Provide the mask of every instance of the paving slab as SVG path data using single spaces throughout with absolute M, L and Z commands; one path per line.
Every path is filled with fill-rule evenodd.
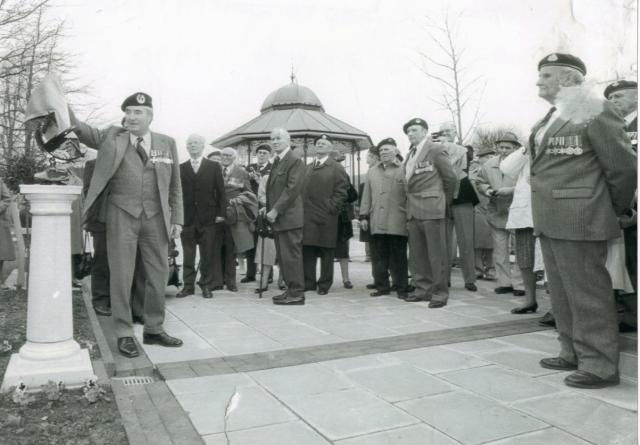
M 542 430 L 515 436 L 506 439 L 490 442 L 484 445 L 539 445 L 543 444 L 556 445 L 590 445 L 590 443 L 559 429 L 551 427 Z
M 278 397 L 285 400 L 290 398 L 329 392 L 333 392 L 353 388 L 353 383 L 339 373 L 318 364 L 310 364 L 308 365 L 294 366 L 247 373 L 249 377 Z
M 320 445 L 327 445 L 332 444 L 303 422 L 295 421 L 236 431 L 228 432 L 229 443 L 223 433 L 204 437 L 205 443 L 211 445 Z
M 312 426 L 324 436 L 333 441 L 346 438 L 419 423 L 418 419 L 373 395 L 367 391 L 359 389 L 345 389 L 347 390 L 328 392 L 288 398 L 286 403 L 295 413 Z
M 517 347 L 492 352 L 490 351 L 477 354 L 481 359 L 509 368 L 514 369 L 532 376 L 540 376 L 559 372 L 543 368 L 538 364 L 542 358 L 549 357 L 549 353 L 539 352 Z
M 455 351 L 437 346 L 439 347 L 433 347 L 416 349 L 391 353 L 389 355 L 411 364 L 432 374 L 461 369 L 471 368 L 488 365 L 489 363 L 472 355 Z
M 433 427 L 464 444 L 478 444 L 544 428 L 546 424 L 534 418 L 510 409 L 498 403 L 472 394 L 461 392 L 451 392 L 438 395 L 425 397 L 399 403 L 396 405 L 409 413 L 418 417 Z
M 420 424 L 366 435 L 334 442 L 337 445 L 423 445 L 427 444 L 442 445 L 459 445 L 459 442 L 434 429 L 424 424 Z
M 568 393 L 566 394 L 549 396 L 514 404 L 513 406 L 528 414 L 556 427 L 566 431 L 587 441 L 600 445 L 637 445 L 637 413 L 632 412 L 577 393 Z

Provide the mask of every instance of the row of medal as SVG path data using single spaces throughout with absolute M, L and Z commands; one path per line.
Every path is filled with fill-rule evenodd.
M 581 136 L 579 135 L 574 135 L 572 136 L 564 136 L 552 137 L 548 140 L 546 152 L 552 155 L 581 155 L 584 151 L 582 147 Z

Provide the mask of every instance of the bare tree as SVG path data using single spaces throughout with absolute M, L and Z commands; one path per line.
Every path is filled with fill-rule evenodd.
M 471 68 L 465 56 L 465 48 L 461 48 L 459 41 L 459 35 L 461 20 L 461 13 L 451 18 L 448 10 L 444 10 L 439 19 L 429 16 L 425 17 L 424 27 L 429 40 L 432 44 L 428 50 L 417 50 L 422 62 L 420 68 L 427 77 L 437 82 L 441 88 L 441 94 L 429 98 L 435 103 L 449 112 L 458 132 L 459 144 L 468 137 L 472 128 L 476 125 L 480 117 L 480 104 L 486 84 L 483 75 L 473 75 Z M 466 123 L 470 115 L 470 121 Z

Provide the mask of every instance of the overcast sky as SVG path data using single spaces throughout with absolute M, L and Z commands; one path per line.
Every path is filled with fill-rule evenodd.
M 375 144 L 384 137 L 395 136 L 404 152 L 407 147 L 401 124 L 413 117 L 424 117 L 433 127 L 446 120 L 448 115 L 428 98 L 441 95 L 439 85 L 427 79 L 421 71 L 417 50 L 437 54 L 425 34 L 423 19 L 426 14 L 435 17 L 448 6 L 452 16 L 461 11 L 459 43 L 464 49 L 470 75 L 482 75 L 486 84 L 481 109 L 483 123 L 515 125 L 524 135 L 549 106 L 538 98 L 536 89 L 537 63 L 546 53 L 568 51 L 584 59 L 592 81 L 605 82 L 619 75 L 628 76 L 637 63 L 637 34 L 636 13 L 624 9 L 625 0 L 462 0 L 441 1 L 407 0 L 186 0 L 56 0 L 51 14 L 65 19 L 68 28 L 64 46 L 79 55 L 75 76 L 91 84 L 97 101 L 103 104 L 103 124 L 121 120 L 120 102 L 131 93 L 142 90 L 153 97 L 155 113 L 154 130 L 176 137 L 182 158 L 186 158 L 185 141 L 190 133 L 200 133 L 210 141 L 256 116 L 267 94 L 288 83 L 292 64 L 299 83 L 312 89 L 322 101 L 326 112 L 369 133 Z

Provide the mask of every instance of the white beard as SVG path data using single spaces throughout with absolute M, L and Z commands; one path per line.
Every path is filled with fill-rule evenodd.
M 598 95 L 594 91 L 591 87 L 584 84 L 579 86 L 563 87 L 559 90 L 555 103 L 559 113 L 560 117 L 575 124 L 579 124 L 586 123 L 602 113 L 604 106 L 604 100 Z

